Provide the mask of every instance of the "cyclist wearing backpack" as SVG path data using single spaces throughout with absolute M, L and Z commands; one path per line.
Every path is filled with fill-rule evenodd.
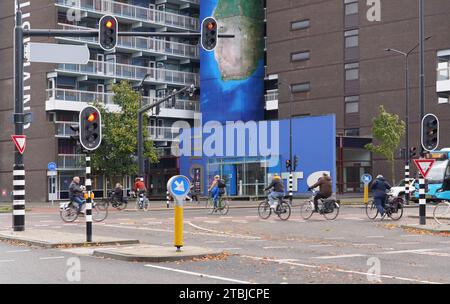
M 214 208 L 217 208 L 218 201 L 220 197 L 222 197 L 225 193 L 226 184 L 225 183 L 221 178 L 219 175 L 216 175 L 208 190 L 210 192 L 213 199 L 214 204 Z

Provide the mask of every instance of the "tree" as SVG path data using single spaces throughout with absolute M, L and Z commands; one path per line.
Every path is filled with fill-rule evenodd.
M 385 111 L 384 107 L 381 105 L 379 109 L 380 112 L 378 116 L 373 119 L 372 133 L 375 139 L 380 144 L 376 145 L 372 143 L 365 146 L 366 149 L 374 153 L 384 156 L 391 164 L 391 171 L 394 184 L 395 182 L 395 152 L 399 148 L 402 136 L 405 134 L 406 126 L 404 121 L 400 120 L 399 116 L 395 114 L 391 114 Z
M 92 156 L 92 167 L 94 172 L 105 174 L 109 180 L 117 176 L 135 175 L 139 172 L 136 159 L 137 151 L 138 115 L 140 94 L 132 89 L 129 83 L 124 81 L 113 86 L 114 98 L 114 103 L 120 107 L 120 112 L 115 112 L 109 111 L 102 103 L 96 102 L 95 104 L 99 109 L 102 115 L 102 130 L 103 136 L 102 143 Z M 149 140 L 144 140 L 144 157 L 148 158 L 152 164 L 158 162 L 158 158 L 153 146 L 153 142 Z M 144 127 L 143 134 L 144 138 L 148 138 L 148 130 Z M 148 117 L 144 115 L 144 126 L 148 125 Z

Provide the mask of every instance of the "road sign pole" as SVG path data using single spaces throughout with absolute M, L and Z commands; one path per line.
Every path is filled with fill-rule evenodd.
M 174 214 L 174 245 L 177 249 L 177 252 L 180 252 L 184 244 L 183 241 L 183 232 L 184 210 L 184 202 L 188 193 L 190 190 L 190 183 L 188 178 L 180 175 L 170 178 L 167 184 L 167 188 L 169 192 L 175 201 Z
M 24 75 L 24 49 L 22 15 L 20 8 L 18 6 L 16 13 L 15 40 L 15 100 L 14 113 L 15 135 L 23 135 L 24 126 L 24 107 L 23 103 Z M 16 144 L 15 155 L 15 161 L 13 169 L 13 231 L 25 231 L 25 169 L 23 161 L 23 156 Z
M 364 187 L 364 203 L 367 204 L 368 202 L 369 193 L 368 188 L 368 184 L 365 184 Z
M 419 180 L 419 211 L 420 225 L 426 225 L 426 204 L 425 183 L 425 179 L 422 175 L 421 178 Z
M 91 193 L 92 189 L 91 170 L 91 157 L 90 152 L 87 152 L 86 159 L 86 183 L 85 181 L 87 195 L 86 208 L 86 242 L 90 243 L 91 241 L 92 243 L 92 198 Z

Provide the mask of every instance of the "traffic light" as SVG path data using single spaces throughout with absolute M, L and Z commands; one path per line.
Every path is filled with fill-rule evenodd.
M 72 125 L 71 124 L 70 129 L 75 133 L 69 137 L 76 142 L 78 145 L 80 137 L 79 134 L 79 125 Z
M 207 51 L 212 51 L 216 48 L 218 39 L 218 32 L 217 27 L 218 29 L 217 21 L 212 17 L 208 17 L 203 20 L 201 30 L 201 40 L 202 48 Z
M 299 161 L 297 154 L 296 156 L 295 154 L 294 159 L 293 169 L 296 170 L 298 165 L 298 159 Z
M 98 109 L 92 106 L 86 106 L 80 113 L 79 119 L 80 141 L 81 145 L 87 150 L 91 151 L 97 149 L 100 145 L 102 140 L 101 125 L 101 115 Z
M 118 23 L 116 18 L 112 16 L 106 15 L 101 18 L 99 24 L 99 41 L 101 48 L 107 51 L 111 51 L 116 47 L 118 38 Z
M 289 170 L 291 167 L 291 160 L 289 159 L 287 160 L 286 161 L 286 170 Z
M 417 148 L 415 147 L 411 147 L 410 150 L 410 159 L 412 159 L 416 157 L 417 155 Z
M 439 121 L 437 117 L 433 114 L 428 114 L 423 118 L 422 123 L 422 147 L 427 151 L 432 151 L 436 149 L 438 147 L 439 143 Z

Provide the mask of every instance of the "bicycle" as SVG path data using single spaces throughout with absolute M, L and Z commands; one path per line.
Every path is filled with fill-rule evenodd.
M 395 197 L 391 195 L 387 195 L 385 206 L 386 215 L 392 219 L 392 220 L 396 221 L 400 220 L 403 215 L 404 203 L 402 197 Z M 367 203 L 365 208 L 366 214 L 370 220 L 374 220 L 378 216 L 379 212 L 375 204 L 374 200 L 372 200 Z
M 340 205 L 338 200 L 332 199 L 319 199 L 318 202 L 319 209 L 319 213 L 324 216 L 328 220 L 334 220 L 338 217 L 340 209 Z M 302 218 L 306 220 L 310 219 L 314 213 L 315 209 L 314 202 L 314 198 L 317 193 L 317 190 L 311 189 L 312 195 L 308 201 L 304 202 L 300 205 L 300 210 Z
M 120 200 L 115 196 L 113 191 L 112 190 L 109 194 L 107 199 L 105 200 L 103 200 L 97 204 L 100 209 L 103 210 L 109 207 L 109 205 L 110 205 L 120 211 L 126 209 L 128 202 L 128 198 L 124 197 L 121 202 L 121 200 Z
M 229 209 L 229 201 L 222 196 L 219 196 L 216 209 L 215 207 L 214 209 L 214 201 L 213 196 L 212 198 L 210 194 L 206 201 L 206 205 L 205 206 L 208 214 L 212 214 L 217 212 L 218 211 L 221 215 L 225 215 L 228 213 Z
M 258 213 L 261 219 L 267 219 L 271 216 L 272 212 L 273 211 L 281 220 L 285 221 L 289 219 L 291 214 L 291 207 L 290 203 L 281 198 L 278 199 L 278 203 L 276 208 L 274 211 L 270 206 L 269 200 L 267 197 L 264 201 L 260 202 L 260 203 L 258 207 Z
M 73 222 L 81 215 L 78 211 L 79 204 L 73 201 L 72 201 L 60 204 L 60 216 L 63 221 L 67 223 Z M 92 219 L 96 222 L 101 222 L 107 218 L 108 212 L 108 208 L 103 209 L 99 208 L 98 204 L 93 201 L 92 204 Z
M 140 191 L 139 195 L 135 195 L 137 194 L 134 191 L 129 193 L 136 198 L 136 204 L 135 209 L 138 210 L 148 211 L 148 210 L 150 206 L 150 202 L 143 191 Z
M 433 217 L 435 221 L 439 224 L 446 225 L 450 225 L 450 202 L 445 200 L 441 200 L 434 208 L 433 213 Z

